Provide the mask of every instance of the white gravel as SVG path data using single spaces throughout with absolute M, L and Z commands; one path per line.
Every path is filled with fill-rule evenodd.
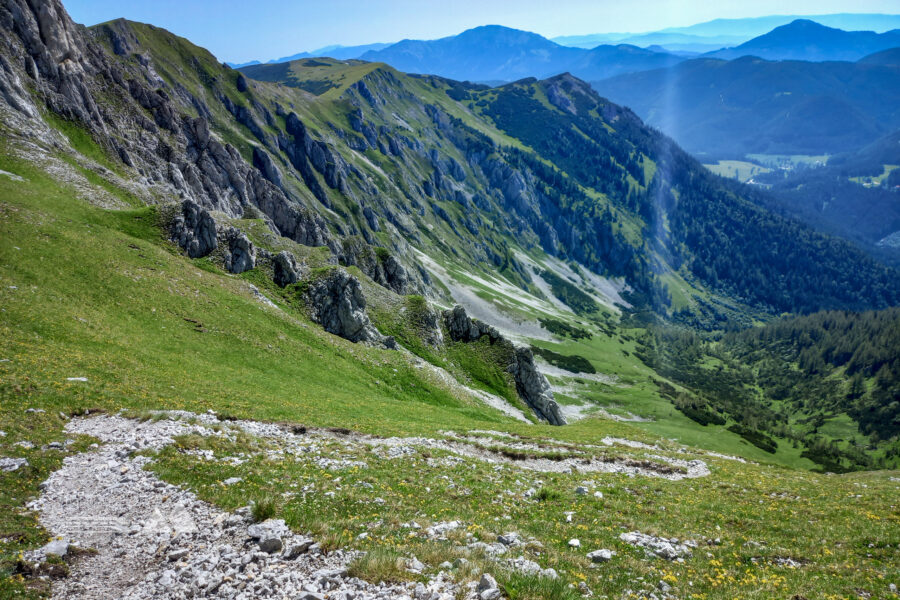
M 103 416 L 69 421 L 68 433 L 93 435 L 106 443 L 95 451 L 72 456 L 43 484 L 44 494 L 30 506 L 40 512 L 40 521 L 52 534 L 83 548 L 94 548 L 98 554 L 78 559 L 69 576 L 53 584 L 53 598 L 113 598 L 132 599 L 209 597 L 242 599 L 269 598 L 345 599 L 407 598 L 452 599 L 457 589 L 442 572 L 420 590 L 414 585 L 374 585 L 345 575 L 354 554 L 337 550 L 326 556 L 314 546 L 293 559 L 286 553 L 303 539 L 299 536 L 284 536 L 284 553 L 267 554 L 249 536 L 246 516 L 221 511 L 197 498 L 194 494 L 163 482 L 142 468 L 150 459 L 143 457 L 129 458 L 130 452 L 144 448 L 159 448 L 169 443 L 175 435 L 193 432 L 212 433 L 201 426 L 167 419 L 143 423 L 125 418 Z M 214 422 L 213 416 L 199 415 L 201 421 Z M 39 557 L 39 550 L 25 559 Z

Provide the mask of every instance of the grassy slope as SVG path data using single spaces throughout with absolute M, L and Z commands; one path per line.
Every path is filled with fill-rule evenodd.
M 2 454 L 28 457 L 33 466 L 4 477 L 0 486 L 1 576 L 8 574 L 18 551 L 42 543 L 42 534 L 32 515 L 18 512 L 64 453 L 13 446 L 20 439 L 41 443 L 63 439 L 61 412 L 69 414 L 90 408 L 115 409 L 182 408 L 198 411 L 210 409 L 236 416 L 343 427 L 385 435 L 437 434 L 438 430 L 486 428 L 583 444 L 610 435 L 653 441 L 654 437 L 629 424 L 589 419 L 565 428 L 518 424 L 429 383 L 400 353 L 364 348 L 326 334 L 285 303 L 283 312 L 264 308 L 247 292 L 245 278 L 260 283 L 259 275 L 226 276 L 207 261 L 188 261 L 163 240 L 154 208 L 110 211 L 92 207 L 30 165 L 3 156 L 0 168 L 25 178 L 24 183 L 0 175 L 0 358 L 0 428 L 8 434 L 2 441 Z M 677 483 L 612 475 L 587 477 L 603 486 L 606 500 L 575 498 L 572 491 L 585 475 L 494 472 L 490 465 L 474 462 L 454 468 L 407 469 L 369 457 L 371 470 L 346 476 L 371 482 L 388 501 L 371 514 L 391 517 L 379 532 L 378 552 L 417 553 L 421 558 L 453 554 L 445 547 L 426 547 L 394 527 L 400 519 L 464 519 L 484 540 L 505 529 L 517 529 L 540 540 L 547 549 L 534 558 L 561 571 L 560 586 L 503 576 L 513 598 L 564 597 L 572 594 L 561 584 L 586 580 L 597 592 L 619 594 L 639 576 L 650 582 L 666 577 L 685 598 L 692 592 L 708 598 L 789 593 L 846 595 L 855 587 L 879 592 L 895 574 L 889 557 L 898 539 L 896 485 L 883 474 L 826 478 L 814 474 L 715 460 L 713 477 Z M 256 458 L 242 473 L 250 487 L 225 490 L 215 483 L 230 474 L 224 466 L 201 466 L 181 454 L 166 452 L 156 467 L 165 478 L 194 487 L 203 497 L 227 507 L 259 494 L 278 494 L 292 481 L 322 475 L 301 464 L 277 464 Z M 344 544 L 360 527 L 358 487 L 348 485 L 332 500 L 289 501 L 278 509 L 298 528 L 314 526 L 332 544 Z M 615 540 L 622 527 L 667 535 L 721 537 L 725 541 L 681 565 L 642 560 L 640 554 Z M 623 556 L 615 569 L 591 569 L 581 553 L 566 550 L 569 537 L 580 537 L 586 549 L 613 547 Z M 523 477 L 528 485 L 548 488 L 548 499 L 536 505 L 503 494 Z M 749 562 L 755 555 L 800 557 L 812 563 L 798 571 Z M 470 490 L 469 495 L 400 493 L 402 489 L 445 489 L 447 473 Z M 2 579 L 0 596 L 13 596 L 24 590 L 20 581 Z M 768 494 L 784 492 L 801 500 L 769 499 Z M 749 539 L 766 541 L 765 550 L 743 544 Z M 567 524 L 561 515 L 576 509 L 577 519 Z M 45 409 L 46 413 L 24 413 L 30 407 Z M 850 492 L 864 494 L 847 505 Z M 65 381 L 83 375 L 88 383 Z M 599 347 L 594 359 L 604 367 Z

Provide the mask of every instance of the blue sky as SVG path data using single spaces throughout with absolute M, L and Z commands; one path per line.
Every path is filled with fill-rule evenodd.
M 350 45 L 398 41 L 405 38 L 430 39 L 452 35 L 477 25 L 498 24 L 536 32 L 547 37 L 593 33 L 650 31 L 668 27 L 685 26 L 717 18 L 733 18 L 780 14 L 822 14 L 843 12 L 900 13 L 900 0 L 681 0 L 454 0 L 257 0 L 250 2 L 243 0 L 62 0 L 75 22 L 90 25 L 120 17 L 163 27 L 213 52 L 221 61 L 242 62 L 254 59 L 265 60 L 335 44 Z

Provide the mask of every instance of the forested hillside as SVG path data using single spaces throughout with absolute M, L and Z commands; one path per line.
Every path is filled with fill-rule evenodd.
M 665 383 L 659 384 L 679 409 L 701 424 L 734 422 L 736 430 L 756 445 L 774 451 L 778 443 L 804 443 L 804 454 L 827 470 L 894 466 L 900 457 L 900 309 L 892 309 L 859 313 L 827 311 L 801 317 L 780 319 L 764 326 L 728 333 L 718 339 L 701 337 L 688 331 L 652 328 L 644 339 L 641 357 L 657 371 L 684 386 L 689 392 L 677 392 Z

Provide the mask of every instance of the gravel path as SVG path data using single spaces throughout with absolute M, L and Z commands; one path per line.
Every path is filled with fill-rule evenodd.
M 425 584 L 375 585 L 347 576 L 347 567 L 356 554 L 339 550 L 325 555 L 312 538 L 291 533 L 282 521 L 268 521 L 259 526 L 251 523 L 247 508 L 229 514 L 198 499 L 193 493 L 164 482 L 143 467 L 152 459 L 133 455 L 138 450 L 162 448 L 183 434 L 228 435 L 209 427 L 220 423 L 212 413 L 199 415 L 174 411 L 165 418 L 143 422 L 114 415 L 71 419 L 66 432 L 93 436 L 103 443 L 92 451 L 67 457 L 61 467 L 42 484 L 43 495 L 28 506 L 39 512 L 42 524 L 56 539 L 43 549 L 27 553 L 26 561 L 40 563 L 48 553 L 66 554 L 68 545 L 95 549 L 98 553 L 76 559 L 69 576 L 54 583 L 53 598 L 114 598 L 129 599 L 214 597 L 231 599 L 280 598 L 355 600 L 386 598 L 442 600 L 473 595 L 472 589 L 460 589 L 443 570 Z M 404 455 L 415 446 L 443 449 L 459 456 L 540 471 L 610 472 L 673 479 L 701 477 L 709 473 L 706 463 L 648 454 L 648 460 L 573 459 L 558 461 L 537 458 L 516 461 L 466 442 L 465 436 L 447 440 L 424 438 L 381 438 L 353 433 L 345 434 L 322 430 L 295 433 L 280 425 L 251 421 L 229 422 L 252 435 L 276 441 L 283 453 L 328 439 L 341 439 L 346 445 L 383 447 L 387 457 Z M 657 448 L 611 437 L 604 445 L 619 444 L 653 450 Z M 510 447 L 526 449 L 527 444 L 509 440 Z M 665 465 L 682 467 L 684 472 L 660 467 Z
M 69 576 L 53 584 L 53 598 L 115 598 L 130 599 L 210 597 L 236 599 L 266 598 L 339 599 L 409 598 L 452 599 L 457 588 L 441 574 L 427 585 L 394 586 L 370 584 L 346 575 L 346 568 L 354 555 L 339 550 L 325 556 L 310 539 L 280 530 L 281 548 L 272 553 L 262 551 L 262 540 L 251 540 L 247 512 L 225 513 L 200 500 L 192 493 L 166 483 L 142 468 L 150 460 L 145 457 L 128 458 L 133 450 L 159 448 L 171 442 L 173 436 L 193 432 L 210 433 L 209 429 L 179 421 L 140 422 L 119 417 L 74 418 L 67 427 L 68 433 L 93 435 L 106 443 L 96 450 L 66 458 L 63 467 L 45 482 L 43 496 L 30 506 L 40 511 L 41 522 L 52 534 L 83 548 L 94 548 L 98 554 L 79 559 Z M 25 560 L 41 560 L 41 550 L 28 555 Z

